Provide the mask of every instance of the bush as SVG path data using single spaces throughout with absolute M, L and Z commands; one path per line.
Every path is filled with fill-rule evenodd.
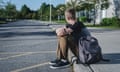
M 110 26 L 111 24 L 111 18 L 106 18 L 102 19 L 102 20 L 100 24 L 103 26 Z
M 106 18 L 102 19 L 101 24 L 103 26 L 119 26 L 120 28 L 120 21 L 117 17 L 113 17 L 111 18 Z
M 87 17 L 84 16 L 79 18 L 81 22 L 87 22 Z
M 120 27 L 120 19 L 116 17 L 113 17 L 112 20 L 112 24 L 113 26 L 117 26 Z

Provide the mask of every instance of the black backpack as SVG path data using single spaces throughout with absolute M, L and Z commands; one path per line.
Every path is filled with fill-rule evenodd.
M 79 58 L 78 56 L 80 63 L 85 64 L 92 64 L 98 62 L 102 60 L 103 61 L 110 61 L 107 59 L 103 59 L 102 52 L 101 51 L 101 47 L 99 45 L 98 41 L 95 37 L 89 36 L 84 36 L 86 37 L 81 37 L 79 40 Z

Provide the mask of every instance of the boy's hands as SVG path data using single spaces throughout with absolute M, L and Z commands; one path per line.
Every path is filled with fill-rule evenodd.
M 56 29 L 56 32 L 57 36 L 64 36 L 68 34 L 72 34 L 70 33 L 74 31 L 73 30 L 69 28 L 61 27 L 63 28 L 60 28 Z
M 55 30 L 57 31 L 56 32 L 57 36 L 62 36 L 66 35 L 65 30 L 64 32 L 64 28 L 59 28 Z

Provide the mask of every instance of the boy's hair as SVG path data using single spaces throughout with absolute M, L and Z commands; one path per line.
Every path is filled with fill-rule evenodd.
M 68 10 L 67 8 L 65 12 L 68 13 L 67 16 L 68 17 L 71 19 L 75 20 L 76 18 L 76 13 L 74 8 L 68 8 Z

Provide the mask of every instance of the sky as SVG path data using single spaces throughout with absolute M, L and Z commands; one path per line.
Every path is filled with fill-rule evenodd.
M 35 10 L 39 9 L 42 3 L 45 2 L 47 4 L 49 4 L 50 2 L 50 0 L 2 0 L 5 2 L 10 1 L 11 3 L 16 5 L 17 10 L 20 10 L 23 5 L 26 4 L 31 10 Z M 51 0 L 51 5 L 52 4 L 55 6 L 59 4 L 64 4 L 65 2 L 65 0 Z

